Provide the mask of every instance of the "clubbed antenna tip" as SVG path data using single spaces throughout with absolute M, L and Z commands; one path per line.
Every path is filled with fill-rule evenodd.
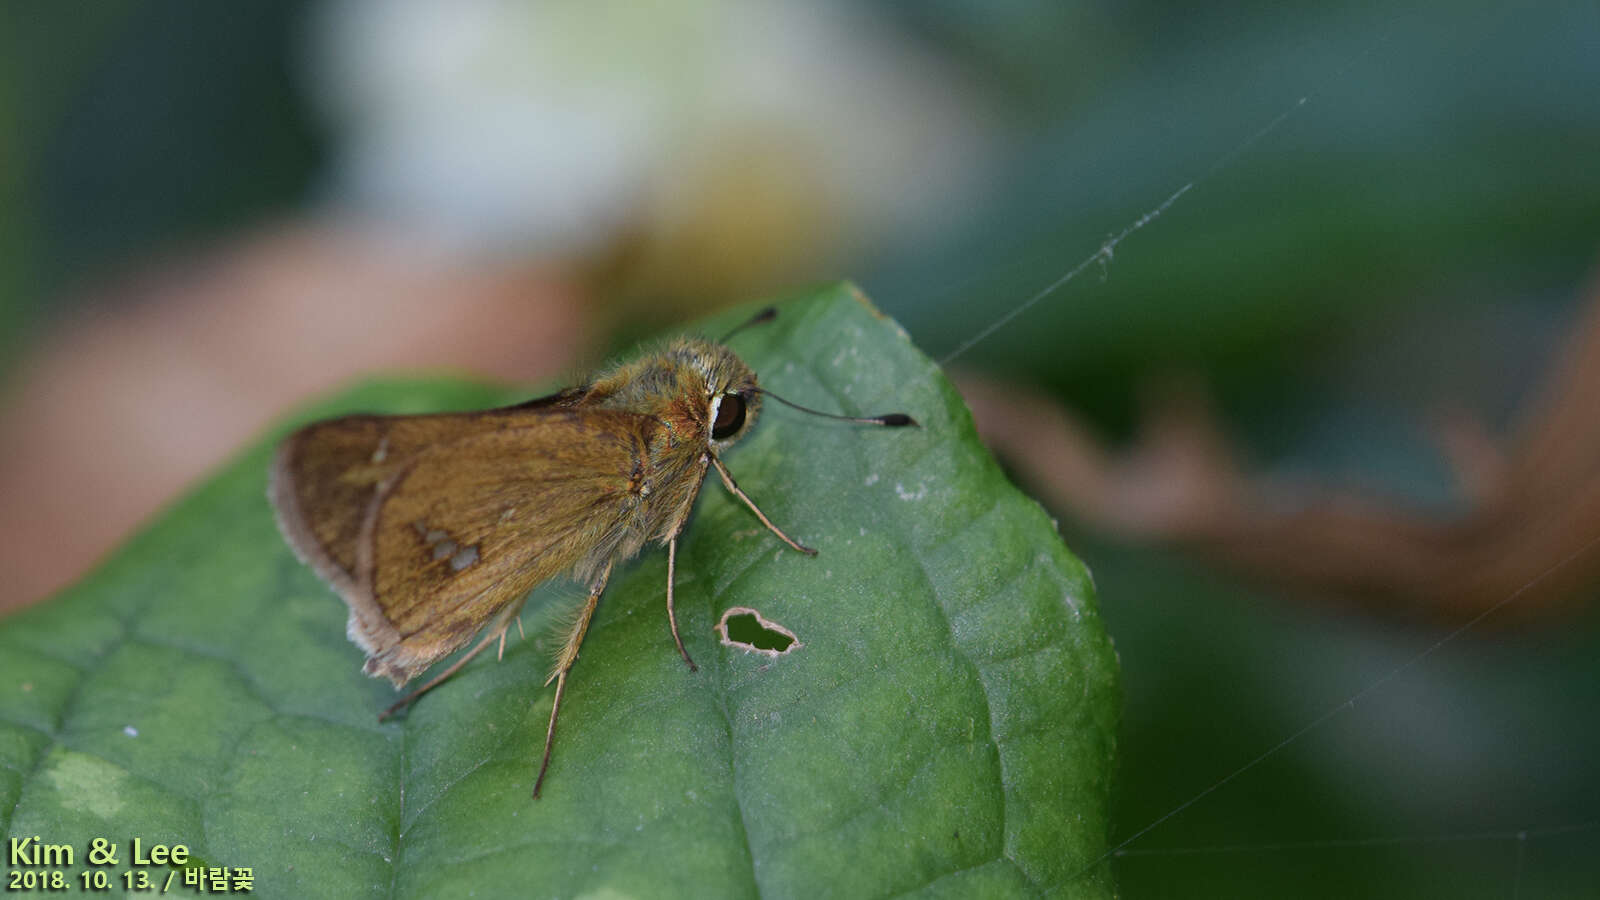
M 864 417 L 848 416 L 825 412 L 806 407 L 783 398 L 764 388 L 757 388 L 760 393 L 794 409 L 810 414 L 842 421 L 891 427 L 915 426 L 919 424 L 910 416 L 903 413 L 893 413 L 876 416 Z

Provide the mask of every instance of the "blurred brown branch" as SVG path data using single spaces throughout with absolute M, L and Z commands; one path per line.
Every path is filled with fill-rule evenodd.
M 1113 453 L 1054 400 L 1036 391 L 974 375 L 956 377 L 985 440 L 1047 504 L 1110 533 L 1182 547 L 1305 595 L 1330 597 L 1389 615 L 1466 620 L 1516 595 L 1501 616 L 1527 619 L 1555 614 L 1584 601 L 1581 590 L 1600 581 L 1600 396 L 1600 287 L 1599 281 L 1590 290 L 1586 310 L 1515 433 L 1498 444 L 1471 420 L 1450 420 L 1436 435 L 1468 502 L 1463 514 L 1446 518 L 1407 508 L 1402 501 L 1313 485 L 1278 483 L 1247 471 L 1219 425 L 1202 389 L 1192 383 L 1169 384 L 1154 392 L 1138 440 L 1125 452 Z

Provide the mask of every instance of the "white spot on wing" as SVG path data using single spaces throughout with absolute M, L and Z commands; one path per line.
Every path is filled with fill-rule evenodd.
M 450 564 L 453 570 L 458 572 L 476 563 L 480 557 L 476 544 L 461 549 L 450 558 Z
M 433 561 L 442 561 L 448 559 L 452 570 L 456 572 L 462 571 L 479 561 L 480 555 L 477 545 L 463 546 L 450 537 L 449 533 L 441 529 L 429 528 L 423 521 L 414 521 L 412 527 L 426 544 L 425 552 L 429 552 Z M 515 508 L 507 508 L 500 516 L 502 523 L 515 513 Z

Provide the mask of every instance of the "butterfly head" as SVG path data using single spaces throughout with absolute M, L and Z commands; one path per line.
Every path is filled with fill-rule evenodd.
M 700 399 L 704 402 L 707 442 L 713 450 L 722 450 L 736 442 L 752 427 L 760 408 L 761 394 L 755 373 L 731 350 L 722 344 L 694 340 L 684 341 L 673 348 L 674 356 L 696 372 L 704 386 Z

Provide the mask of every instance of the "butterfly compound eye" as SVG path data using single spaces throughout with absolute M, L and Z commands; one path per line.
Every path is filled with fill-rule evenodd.
M 735 393 L 723 394 L 712 430 L 712 438 L 716 440 L 724 440 L 738 433 L 745 423 L 746 415 L 746 405 L 742 397 Z

